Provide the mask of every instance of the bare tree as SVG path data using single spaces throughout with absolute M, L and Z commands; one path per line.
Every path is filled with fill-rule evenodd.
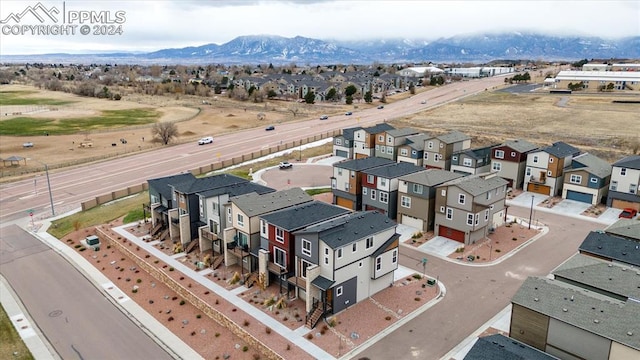
M 158 138 L 166 146 L 171 140 L 173 138 L 178 136 L 178 130 L 176 124 L 172 122 L 160 122 L 154 124 L 151 130 L 153 138 Z

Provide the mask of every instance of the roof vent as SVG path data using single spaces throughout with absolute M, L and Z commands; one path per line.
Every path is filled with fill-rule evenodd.
M 633 334 L 633 332 L 629 331 L 627 333 L 628 336 L 632 336 Z
M 620 269 L 623 271 L 624 271 L 628 270 L 625 268 Z
M 599 320 L 598 319 L 594 319 L 593 322 L 597 324 L 599 323 Z
M 569 310 L 567 308 L 563 308 L 562 310 L 563 312 L 567 312 Z
M 572 301 L 574 301 L 574 296 L 572 295 L 570 299 Z
M 538 302 L 539 300 L 536 296 L 534 299 L 535 302 Z
M 608 264 L 608 267 L 612 267 L 613 265 L 612 264 Z

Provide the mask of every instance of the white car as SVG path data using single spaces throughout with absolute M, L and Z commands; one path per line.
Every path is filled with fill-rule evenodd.
M 288 169 L 293 167 L 293 164 L 290 163 L 285 161 L 286 162 L 280 162 L 279 167 L 281 169 Z
M 201 138 L 198 142 L 198 145 L 201 145 L 213 143 L 213 137 L 210 136 L 208 137 Z

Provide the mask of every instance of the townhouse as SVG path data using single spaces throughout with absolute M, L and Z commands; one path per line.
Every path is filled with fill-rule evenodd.
M 147 180 L 149 192 L 149 201 L 151 213 L 151 220 L 154 227 L 151 234 L 153 235 L 163 228 L 167 228 L 169 221 L 168 211 L 175 208 L 176 205 L 173 200 L 173 196 L 171 188 L 169 184 L 178 184 L 184 182 L 190 183 L 195 181 L 195 177 L 190 172 L 152 179 Z
M 361 128 L 354 131 L 354 157 L 358 159 L 366 157 L 372 157 L 375 153 L 375 142 L 377 135 L 393 128 L 392 126 L 386 123 L 382 123 L 369 127 L 365 128 Z
M 353 210 L 362 210 L 362 172 L 366 170 L 395 163 L 393 161 L 386 159 L 374 157 L 367 157 L 358 159 L 339 162 L 333 165 L 333 175 L 331 178 L 331 185 L 333 197 L 333 204 Z
M 376 210 L 392 219 L 397 219 L 397 214 L 399 177 L 413 173 L 423 171 L 426 169 L 407 163 L 401 162 L 367 169 L 362 171 L 362 210 Z
M 469 149 L 471 145 L 471 138 L 463 133 L 456 131 L 454 131 L 449 133 L 441 135 L 433 136 L 425 140 L 423 165 L 427 168 L 433 168 L 446 170 L 450 170 L 451 162 L 451 158 L 454 152 Z
M 408 136 L 404 144 L 398 147 L 397 154 L 398 152 L 397 159 L 398 162 L 405 162 L 413 164 L 417 166 L 423 166 L 424 148 L 424 143 L 426 139 L 432 137 L 427 134 L 418 134 L 416 135 Z
M 640 155 L 633 155 L 624 158 L 614 163 L 612 167 L 611 178 L 607 201 L 607 206 L 620 209 L 628 208 L 632 208 L 640 211 Z
M 514 189 L 523 189 L 526 164 L 528 154 L 539 148 L 538 146 L 525 140 L 519 139 L 507 141 L 503 144 L 493 147 L 491 154 L 491 171 L 496 172 L 498 176 L 508 181 L 508 187 Z
M 397 219 L 399 223 L 415 228 L 421 231 L 429 231 L 434 229 L 435 201 L 436 187 L 444 183 L 464 176 L 465 175 L 438 169 L 428 169 L 426 170 L 399 177 L 397 213 Z
M 491 157 L 490 159 L 491 151 L 493 146 L 488 146 L 479 148 L 459 150 L 453 153 L 451 159 L 450 171 L 460 173 L 466 175 L 471 175 L 489 172 L 491 168 Z
M 341 157 L 348 159 L 354 159 L 354 133 L 356 130 L 363 129 L 360 127 L 355 127 L 353 128 L 343 129 L 341 134 L 334 137 L 333 144 L 333 155 Z
M 299 291 L 298 295 L 306 300 L 307 326 L 313 328 L 320 318 L 337 313 L 363 300 L 392 285 L 394 280 L 394 273 L 398 266 L 398 257 L 399 235 L 396 231 L 396 223 L 380 213 L 373 211 L 354 213 L 308 227 L 295 233 L 296 276 L 303 280 L 303 286 L 298 285 Z
M 396 161 L 398 156 L 398 148 L 406 143 L 406 140 L 408 136 L 419 134 L 419 131 L 411 128 L 403 128 L 401 129 L 390 129 L 377 134 L 375 142 L 375 147 L 374 156 Z
M 551 145 L 534 151 L 529 153 L 527 157 L 525 173 L 524 188 L 528 191 L 550 196 L 556 196 L 561 194 L 564 181 L 564 173 L 571 165 L 572 159 L 580 153 L 580 150 L 570 145 L 563 142 L 556 142 Z
M 608 191 L 611 174 L 611 164 L 589 153 L 585 153 L 573 158 L 571 168 L 566 170 L 562 192 L 562 198 L 583 202 L 593 205 L 604 203 Z
M 452 180 L 436 187 L 435 202 L 436 209 L 434 230 L 436 236 L 442 236 L 469 245 L 483 238 L 497 227 L 504 223 L 506 216 L 505 201 L 507 181 L 493 174 L 487 175 L 471 175 Z

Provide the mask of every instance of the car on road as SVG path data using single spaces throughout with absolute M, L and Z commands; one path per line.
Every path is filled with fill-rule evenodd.
M 265 131 L 270 131 L 275 130 L 275 126 L 271 125 L 267 127 L 266 126 Z
M 383 109 L 384 107 L 384 105 L 380 105 L 376 108 L 379 109 Z
M 345 115 L 348 116 L 352 115 L 352 112 L 350 111 L 348 112 L 346 112 Z
M 422 100 L 421 103 L 421 104 L 425 104 L 428 102 L 426 100 Z
M 630 208 L 626 208 L 619 214 L 619 218 L 633 219 L 637 214 L 638 211 L 636 209 Z
M 207 137 L 202 138 L 198 141 L 198 145 L 201 145 L 213 143 L 213 137 L 209 136 Z
M 279 169 L 288 169 L 293 167 L 293 164 L 290 163 L 286 161 L 279 163 Z
M 323 120 L 327 120 L 328 118 L 328 116 L 327 115 L 323 115 L 318 119 Z
M 24 143 L 23 144 L 23 148 L 30 148 L 34 146 L 35 145 L 31 142 L 26 142 Z

